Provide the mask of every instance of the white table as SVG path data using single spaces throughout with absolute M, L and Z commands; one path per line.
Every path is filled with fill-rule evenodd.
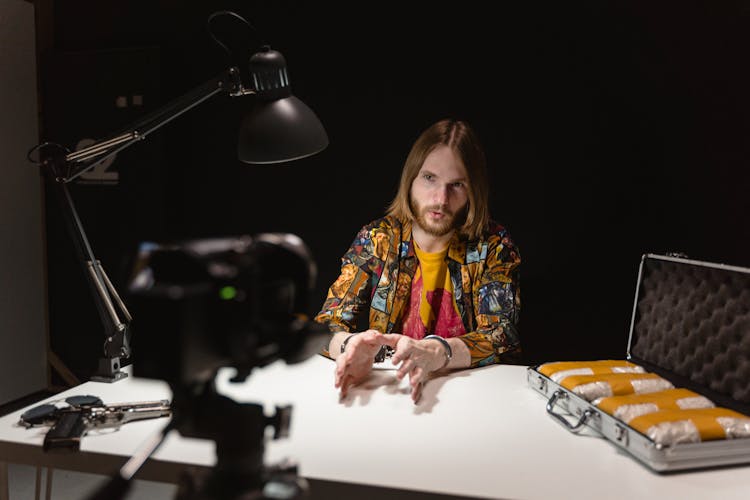
M 526 385 L 526 367 L 499 365 L 457 372 L 427 383 L 420 405 L 412 404 L 405 381 L 397 382 L 393 370 L 378 370 L 365 385 L 352 389 L 347 399 L 341 402 L 333 386 L 333 362 L 318 355 L 297 365 L 273 364 L 255 371 L 244 384 L 229 383 L 231 370 L 223 370 L 217 379 L 220 391 L 240 402 L 263 403 L 270 414 L 275 404 L 293 404 L 291 437 L 268 443 L 265 456 L 267 464 L 289 457 L 300 464 L 300 475 L 310 479 L 314 494 L 315 480 L 330 484 L 381 486 L 396 489 L 484 498 L 544 499 L 574 497 L 580 499 L 743 499 L 750 498 L 750 466 L 659 475 L 602 438 L 571 434 L 545 413 L 545 399 Z M 79 454 L 46 454 L 40 449 L 45 431 L 14 426 L 23 409 L 0 419 L 0 461 L 37 465 L 111 475 L 150 435 L 165 423 L 163 419 L 125 424 L 118 432 L 84 436 Z M 140 479 L 174 482 L 185 465 L 210 468 L 215 461 L 213 442 L 187 439 L 173 432 L 137 475 Z M 170 398 L 169 389 L 163 382 L 130 377 L 112 384 L 89 382 L 59 395 L 92 394 L 109 403 Z

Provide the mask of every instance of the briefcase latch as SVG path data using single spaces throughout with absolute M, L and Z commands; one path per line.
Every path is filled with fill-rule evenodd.
M 627 428 L 621 425 L 616 423 L 615 426 L 615 440 L 623 445 L 628 446 L 628 435 Z
M 547 380 L 543 377 L 538 375 L 537 379 L 538 389 L 544 393 L 546 394 L 547 386 Z

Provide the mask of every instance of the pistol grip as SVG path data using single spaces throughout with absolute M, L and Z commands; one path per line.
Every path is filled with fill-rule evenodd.
M 54 449 L 66 449 L 72 451 L 78 451 L 80 444 L 80 439 L 85 431 L 85 424 L 82 411 L 63 413 L 58 421 L 50 428 L 45 437 L 43 445 L 44 452 Z

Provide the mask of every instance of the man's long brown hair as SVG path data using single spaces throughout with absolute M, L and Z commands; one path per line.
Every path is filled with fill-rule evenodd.
M 489 221 L 488 196 L 488 179 L 485 155 L 476 135 L 468 123 L 459 120 L 445 119 L 432 125 L 417 138 L 408 155 L 403 168 L 397 194 L 388 207 L 387 215 L 395 216 L 403 223 L 416 219 L 410 207 L 410 192 L 412 184 L 428 155 L 439 145 L 445 145 L 451 148 L 462 161 L 467 173 L 468 204 L 466 217 L 463 223 L 457 230 L 459 234 L 470 239 L 476 239 L 480 237 L 487 226 Z

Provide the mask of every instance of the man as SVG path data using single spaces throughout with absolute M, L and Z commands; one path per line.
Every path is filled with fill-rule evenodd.
M 375 356 L 383 353 L 385 346 L 395 350 L 392 361 L 399 366 L 397 377 L 401 379 L 408 374 L 413 402 L 418 402 L 422 385 L 431 373 L 442 370 L 475 367 L 505 361 L 521 350 L 516 325 L 520 311 L 519 278 L 520 256 L 506 229 L 490 220 L 488 209 L 488 184 L 485 156 L 474 132 L 466 122 L 443 119 L 425 130 L 414 143 L 403 168 L 398 193 L 390 205 L 386 216 L 363 227 L 342 259 L 341 275 L 331 287 L 316 321 L 328 324 L 333 334 L 328 347 L 329 356 L 336 360 L 335 385 L 345 398 L 349 387 L 366 379 L 370 373 Z M 366 312 L 369 316 L 369 330 L 356 332 L 359 316 Z

